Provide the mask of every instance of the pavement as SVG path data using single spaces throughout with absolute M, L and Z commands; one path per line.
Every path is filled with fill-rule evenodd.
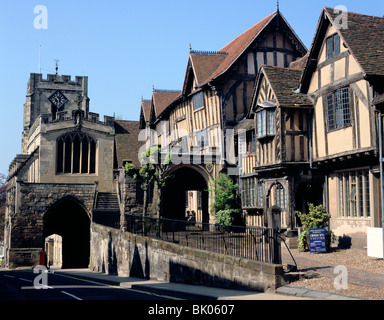
M 276 290 L 276 292 L 263 292 L 240 290 L 225 289 L 196 285 L 166 282 L 162 282 L 154 280 L 149 280 L 131 277 L 124 277 L 97 272 L 86 269 L 66 269 L 54 271 L 59 273 L 63 273 L 67 272 L 74 276 L 78 275 L 90 279 L 95 282 L 100 281 L 106 281 L 116 286 L 147 292 L 150 292 L 164 296 L 170 296 L 174 297 L 179 295 L 190 300 L 200 300 L 204 299 L 211 300 L 241 300 L 245 301 L 250 300 L 312 300 L 316 299 L 325 300 L 351 300 L 358 299 L 351 297 L 330 293 L 326 293 L 319 291 L 310 290 L 298 287 L 290 287 L 284 286 Z
M 311 255 L 307 256 L 293 256 L 298 267 L 298 273 L 308 274 L 309 276 L 316 275 L 327 277 L 333 279 L 337 276 L 334 272 L 336 265 L 329 264 L 326 261 L 322 262 L 316 259 L 311 259 Z M 384 290 L 384 274 L 369 272 L 371 271 L 348 267 L 348 283 L 377 289 Z M 278 293 L 293 295 L 300 297 L 309 297 L 314 295 L 318 298 L 337 300 L 341 299 L 344 300 L 366 300 L 366 299 L 338 294 L 328 292 L 309 290 L 308 288 L 298 287 L 284 286 L 277 289 Z M 282 258 L 283 264 L 289 264 L 293 265 L 294 263 L 287 250 L 282 250 Z
M 88 269 L 56 269 L 50 270 L 59 273 L 69 273 L 73 276 L 78 275 L 89 279 L 94 282 L 101 281 L 107 282 L 113 285 L 161 295 L 174 297 L 179 295 L 190 300 L 199 300 L 203 299 L 214 300 L 366 300 L 361 298 L 328 292 L 313 290 L 307 288 L 296 286 L 283 286 L 279 288 L 274 292 L 263 292 L 240 290 L 218 288 L 205 286 L 166 282 L 113 275 L 92 271 Z M 319 274 L 324 276 L 335 277 L 333 272 L 335 266 L 320 262 L 308 256 L 304 257 L 294 257 L 295 261 L 298 265 L 299 273 Z M 355 284 L 374 287 L 384 290 L 384 275 L 361 270 L 349 268 L 348 273 L 349 280 Z M 293 260 L 285 249 L 282 253 L 283 263 L 293 264 Z

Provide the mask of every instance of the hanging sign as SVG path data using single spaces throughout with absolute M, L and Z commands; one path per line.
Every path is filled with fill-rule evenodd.
M 326 229 L 323 228 L 319 229 L 309 229 L 309 243 L 310 253 L 326 253 L 326 239 L 325 230 Z

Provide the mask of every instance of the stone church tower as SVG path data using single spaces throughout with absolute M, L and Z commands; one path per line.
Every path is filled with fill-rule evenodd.
M 63 238 L 63 266 L 87 266 L 89 262 L 89 248 L 90 226 L 96 193 L 112 193 L 114 189 L 114 153 L 115 123 L 114 118 L 105 116 L 103 121 L 99 121 L 99 115 L 89 111 L 88 78 L 76 76 L 74 80 L 68 75 L 48 75 L 44 80 L 41 74 L 31 74 L 28 83 L 23 123 L 22 142 L 22 153 L 16 156 L 10 166 L 7 195 L 7 204 L 5 222 L 5 264 L 9 267 L 24 265 L 32 266 L 39 262 L 39 253 L 45 246 L 45 238 L 53 234 L 60 234 Z

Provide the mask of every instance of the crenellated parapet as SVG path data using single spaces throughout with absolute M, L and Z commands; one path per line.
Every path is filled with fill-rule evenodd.
M 63 84 L 67 84 L 69 85 L 82 87 L 84 84 L 84 80 L 87 80 L 88 76 L 75 76 L 75 80 L 72 80 L 72 77 L 69 75 L 65 75 L 47 74 L 47 77 L 44 79 L 42 74 L 38 73 L 31 73 L 30 76 L 30 80 L 31 80 L 35 83 L 43 83 L 47 84 L 47 83 L 55 85 L 62 83 Z

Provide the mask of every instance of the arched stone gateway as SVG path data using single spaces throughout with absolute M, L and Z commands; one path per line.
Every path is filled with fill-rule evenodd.
M 89 263 L 90 247 L 90 219 L 84 207 L 73 197 L 64 197 L 50 207 L 44 216 L 43 223 L 43 239 L 52 234 L 59 234 L 62 238 L 62 268 L 81 268 L 88 267 Z
M 6 215 L 4 240 L 5 244 L 5 266 L 11 268 L 21 266 L 33 266 L 39 264 L 39 251 L 46 249 L 44 243 L 47 236 L 57 234 L 63 237 L 63 267 L 87 267 L 89 259 L 89 239 L 91 215 L 96 185 L 87 184 L 57 184 L 17 183 L 13 189 L 13 206 L 7 207 L 9 211 Z
M 172 177 L 167 183 L 163 191 L 162 210 L 162 217 L 171 219 L 184 220 L 188 210 L 192 215 L 192 211 L 194 211 L 196 217 L 196 221 L 208 223 L 210 221 L 209 210 L 209 197 L 208 193 L 209 179 L 209 175 L 202 169 L 193 165 L 188 166 L 182 165 L 178 166 L 172 167 L 166 175 L 172 175 Z

